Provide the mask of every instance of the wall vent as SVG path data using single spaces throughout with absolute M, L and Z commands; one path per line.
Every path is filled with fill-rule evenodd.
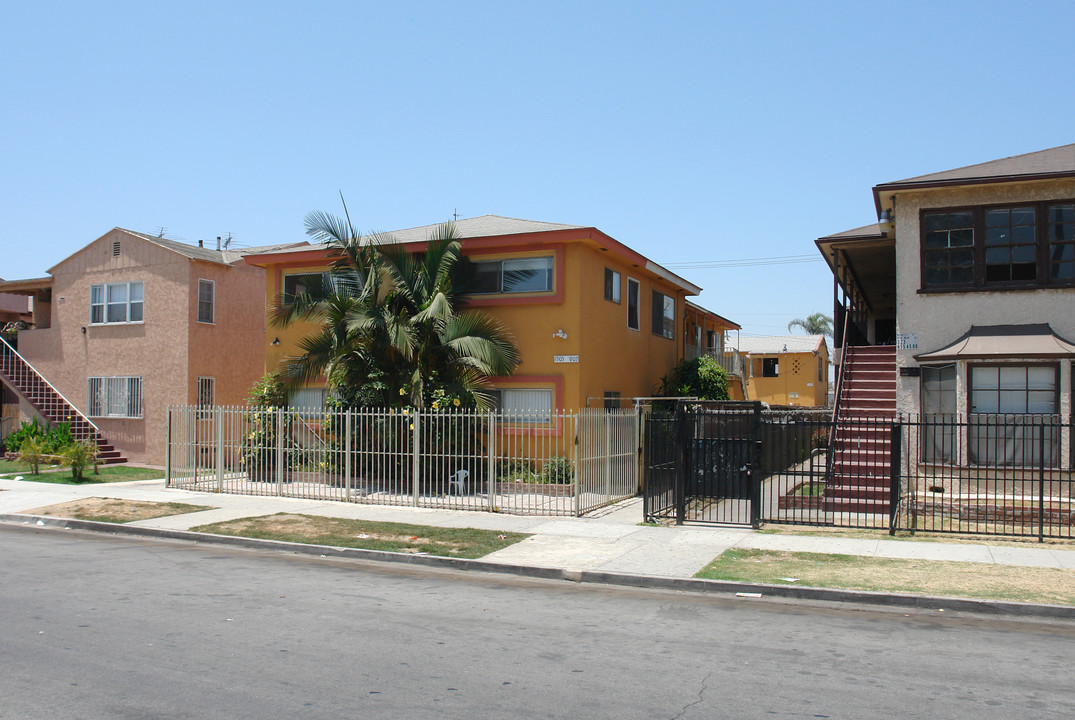
M 121 245 L 120 241 L 114 241 L 112 247 L 112 253 L 113 257 L 118 257 L 121 253 Z

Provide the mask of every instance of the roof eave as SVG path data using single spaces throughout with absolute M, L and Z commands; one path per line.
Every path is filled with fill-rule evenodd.
M 963 186 L 986 185 L 1017 182 L 1028 182 L 1071 178 L 1075 177 L 1075 170 L 1057 172 L 1026 174 L 1009 174 L 993 176 L 917 181 L 897 181 L 879 184 L 873 188 L 876 211 L 879 217 L 882 209 L 881 199 L 884 194 L 917 190 L 924 190 Z

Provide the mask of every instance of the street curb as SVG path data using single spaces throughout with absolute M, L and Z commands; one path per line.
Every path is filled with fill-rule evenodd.
M 136 526 L 24 514 L 0 514 L 0 523 L 30 529 L 38 528 L 65 529 L 138 537 L 166 539 L 260 550 L 282 551 L 306 555 L 403 564 L 435 568 L 496 573 L 541 579 L 720 595 L 755 594 L 766 597 L 964 612 L 1027 618 L 1075 619 L 1075 606 L 1040 604 L 949 597 L 777 585 L 691 578 L 672 578 L 586 570 L 578 571 L 547 567 L 492 562 L 483 560 L 446 557 L 308 544 Z

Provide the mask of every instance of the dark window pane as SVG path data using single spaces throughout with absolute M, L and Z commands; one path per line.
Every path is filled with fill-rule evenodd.
M 1054 261 L 1069 260 L 1075 259 L 1075 245 L 1069 244 L 1065 244 L 1063 245 L 1052 245 L 1049 252 L 1050 259 Z
M 936 231 L 927 233 L 925 240 L 925 247 L 929 249 L 947 248 L 948 244 L 948 235 L 947 231 Z
M 952 247 L 963 246 L 972 246 L 974 241 L 974 235 L 972 227 L 965 229 L 955 229 L 950 232 L 950 244 Z
M 952 250 L 950 254 L 951 260 L 951 264 L 955 266 L 973 266 L 974 258 L 973 250 L 968 249 L 964 250 Z
M 654 334 L 663 335 L 663 295 L 656 291 L 652 291 L 651 322 L 651 330 Z
M 924 229 L 926 233 L 930 233 L 940 231 L 946 231 L 948 228 L 948 215 L 943 213 L 925 214 L 923 220 Z
M 993 209 L 995 210 L 990 210 L 985 213 L 985 223 L 987 227 L 1005 226 L 1009 225 L 1010 213 L 1007 209 Z
M 925 255 L 925 265 L 928 269 L 943 268 L 948 266 L 948 257 L 946 252 L 927 252 Z
M 1009 227 L 1006 225 L 1002 227 L 993 227 L 987 228 L 985 241 L 987 245 L 1001 245 L 1009 243 Z
M 1016 208 L 1011 211 L 1011 219 L 1012 225 L 1022 225 L 1033 226 L 1036 221 L 1036 212 L 1034 208 Z
M 949 275 L 947 268 L 926 268 L 926 284 L 935 285 L 948 283 Z
M 1017 226 L 1012 229 L 1013 244 L 1031 244 L 1035 242 L 1035 230 L 1034 226 Z
M 1068 280 L 1075 279 L 1075 263 L 1066 262 L 1064 263 L 1053 263 L 1051 266 L 1051 275 L 1052 279 L 1061 280 Z
M 973 267 L 953 267 L 951 273 L 950 282 L 954 284 L 967 284 L 973 282 Z
M 961 228 L 969 228 L 973 227 L 973 211 L 960 211 L 960 212 L 949 213 L 949 225 L 952 229 Z
M 997 247 L 995 248 L 988 248 L 986 251 L 986 263 L 991 265 L 1006 264 L 1011 261 L 1011 250 L 1007 247 Z
M 1049 207 L 1049 221 L 1053 223 L 1070 223 L 1075 222 L 1075 205 L 1057 205 Z
M 1033 281 L 1037 279 L 1037 266 L 1033 263 L 1016 263 L 1011 266 L 1011 279 L 1017 281 Z
M 1036 246 L 1032 245 L 1020 245 L 1012 248 L 1012 261 L 1015 263 L 1034 263 L 1036 260 Z
M 640 328 L 639 319 L 639 283 L 628 281 L 628 318 L 627 322 L 629 328 L 637 330 Z
M 501 264 L 498 260 L 493 262 L 477 262 L 473 263 L 474 275 L 474 293 L 479 294 L 500 292 L 500 274 Z

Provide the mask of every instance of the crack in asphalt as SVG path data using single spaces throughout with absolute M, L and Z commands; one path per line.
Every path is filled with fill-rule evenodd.
M 704 693 L 707 688 L 707 684 L 713 673 L 711 672 L 701 681 L 701 686 L 698 692 L 698 698 L 694 701 L 685 705 L 677 715 L 673 716 L 670 720 L 680 720 L 690 708 L 702 702 Z

